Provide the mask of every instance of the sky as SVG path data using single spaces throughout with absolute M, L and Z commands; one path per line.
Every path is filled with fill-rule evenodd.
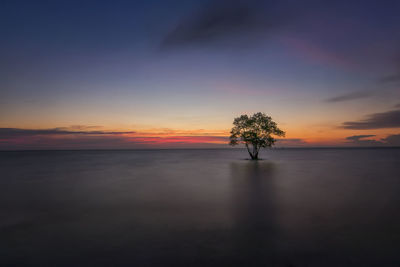
M 244 114 L 263 112 L 271 116 L 286 133 L 286 137 L 278 139 L 277 146 L 400 146 L 400 1 L 356 1 L 286 0 L 274 1 L 206 0 L 66 1 L 15 1 L 2 0 L 0 6 L 0 150 L 27 149 L 64 149 L 226 147 L 234 118 Z

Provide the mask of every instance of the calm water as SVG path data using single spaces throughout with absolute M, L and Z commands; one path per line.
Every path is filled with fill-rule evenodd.
M 38 152 L 0 152 L 0 265 L 33 266 L 305 266 L 400 266 L 400 149 L 285 149 L 265 152 L 262 156 L 265 160 L 254 162 L 243 159 L 247 156 L 244 150 L 175 150 L 153 151 L 72 151 Z

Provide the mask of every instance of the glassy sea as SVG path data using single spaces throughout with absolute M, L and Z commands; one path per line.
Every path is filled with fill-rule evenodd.
M 0 152 L 0 266 L 264 266 L 400 266 L 400 149 L 276 149 L 263 151 L 259 161 L 247 160 L 247 151 L 239 149 L 74 151 L 38 151 Z

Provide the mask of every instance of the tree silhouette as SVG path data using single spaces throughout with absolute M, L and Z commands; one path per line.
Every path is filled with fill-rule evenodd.
M 259 151 L 261 147 L 271 147 L 277 140 L 271 135 L 281 136 L 285 136 L 285 132 L 279 129 L 276 124 L 271 117 L 263 113 L 259 112 L 249 117 L 248 115 L 242 115 L 239 117 L 235 118 L 233 124 L 234 126 L 231 131 L 230 141 L 230 145 L 234 146 L 244 142 L 248 152 L 253 160 L 257 160 Z

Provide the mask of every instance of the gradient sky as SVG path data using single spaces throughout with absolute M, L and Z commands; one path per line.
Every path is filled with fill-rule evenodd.
M 278 146 L 383 145 L 400 145 L 400 1 L 314 1 L 310 0 L 262 1 L 212 1 L 196 0 L 174 1 L 159 0 L 133 1 L 5 1 L 0 2 L 0 149 L 199 147 L 211 147 L 225 144 L 234 117 L 260 111 L 269 114 L 287 134 L 286 139 L 278 142 Z

